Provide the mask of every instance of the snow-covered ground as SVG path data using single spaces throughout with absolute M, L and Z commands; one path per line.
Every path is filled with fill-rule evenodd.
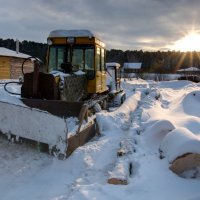
M 172 172 L 169 168 L 171 161 L 178 156 L 189 152 L 200 153 L 200 84 L 184 81 L 157 82 L 140 80 L 124 81 L 123 85 L 128 97 L 124 104 L 118 109 L 112 112 L 102 112 L 97 115 L 97 119 L 99 123 L 101 134 L 85 145 L 77 149 L 68 159 L 61 161 L 46 154 L 41 153 L 25 144 L 15 144 L 0 137 L 0 199 L 5 200 L 36 200 L 83 200 L 87 199 L 100 200 L 104 199 L 149 200 L 200 200 L 200 171 L 195 178 L 182 178 Z M 133 167 L 131 176 L 128 180 L 128 185 L 113 185 L 107 183 L 109 177 L 115 166 L 118 159 L 117 154 L 121 142 L 127 140 L 132 141 L 134 150 L 132 154 L 128 154 L 128 158 Z M 9 97 L 0 89 L 0 96 L 5 100 Z M 163 159 L 160 158 L 159 149 L 162 153 Z

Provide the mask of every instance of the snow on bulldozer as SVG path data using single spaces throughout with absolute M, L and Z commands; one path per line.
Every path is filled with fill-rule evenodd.
M 114 71 L 110 76 L 112 80 L 108 86 L 106 79 L 107 73 L 105 59 L 105 44 L 91 32 L 87 30 L 55 30 L 50 33 L 47 41 L 48 47 L 46 64 L 42 71 L 38 59 L 35 59 L 34 72 L 24 73 L 24 64 L 27 60 L 26 58 L 22 66 L 22 71 L 23 77 L 20 98 L 14 97 L 7 99 L 0 98 L 0 132 L 4 135 L 17 141 L 22 140 L 28 140 L 40 146 L 47 147 L 50 152 L 61 157 L 67 157 L 78 147 L 89 141 L 98 131 L 97 125 L 95 121 L 95 113 L 103 109 L 107 109 L 111 106 L 119 106 L 125 99 L 125 94 L 120 85 L 120 69 L 118 65 L 112 64 L 108 66 L 111 72 Z M 8 87 L 10 83 L 8 81 L 4 86 L 5 90 L 9 92 Z

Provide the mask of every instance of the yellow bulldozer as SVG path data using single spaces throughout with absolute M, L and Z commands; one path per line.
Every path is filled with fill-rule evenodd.
M 111 106 L 119 106 L 124 102 L 126 95 L 121 87 L 120 74 L 120 69 L 119 65 L 111 64 L 107 66 L 108 70 L 105 63 L 106 55 L 105 44 L 91 32 L 87 30 L 56 30 L 49 33 L 47 41 L 48 47 L 45 70 L 41 71 L 40 65 L 37 59 L 35 60 L 34 71 L 30 73 L 25 73 L 23 79 L 21 90 L 20 104 L 13 104 L 12 102 L 0 101 L 0 132 L 9 137 L 18 140 L 21 138 L 35 142 L 38 144 L 46 145 L 49 150 L 55 154 L 65 156 L 69 156 L 77 147 L 82 145 L 91 139 L 97 133 L 97 126 L 95 120 L 95 113 L 103 109 L 107 109 Z M 107 83 L 107 74 L 109 73 L 113 80 Z M 24 72 L 24 67 L 22 64 L 22 72 Z

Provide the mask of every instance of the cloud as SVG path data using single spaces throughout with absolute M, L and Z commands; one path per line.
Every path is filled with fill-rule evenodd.
M 124 49 L 163 49 L 182 37 L 194 27 L 194 25 L 198 32 L 200 29 L 199 14 L 198 9 L 200 5 L 200 1 L 196 0 L 175 0 L 125 0 L 121 1 L 117 0 L 103 0 L 99 1 L 89 0 L 47 0 L 37 0 L 33 1 L 19 0 L 7 0 L 0 8 L 0 17 L 1 37 L 6 38 L 18 38 L 22 40 L 32 40 L 40 42 L 46 42 L 46 39 L 50 31 L 56 29 L 89 29 L 100 34 L 109 48 Z M 145 40 L 141 40 L 141 38 L 145 38 Z

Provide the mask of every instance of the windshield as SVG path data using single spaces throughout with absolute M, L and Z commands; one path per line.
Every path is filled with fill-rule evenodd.
M 90 45 L 75 45 L 71 47 L 70 46 L 54 45 L 55 46 L 51 46 L 49 52 L 49 71 L 57 70 L 62 71 L 63 71 L 62 65 L 67 63 L 71 63 L 72 67 L 72 72 L 74 72 L 80 70 L 84 71 L 91 74 L 91 70 L 93 74 L 94 72 L 94 46 Z

